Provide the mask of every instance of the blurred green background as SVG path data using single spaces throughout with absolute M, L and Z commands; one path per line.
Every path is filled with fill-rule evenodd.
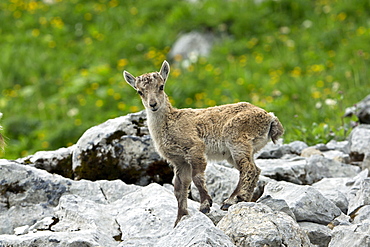
M 126 69 L 135 75 L 158 70 L 179 35 L 190 31 L 211 32 L 218 38 L 209 57 L 199 58 L 196 62 L 185 68 L 175 61 L 171 61 L 171 73 L 165 90 L 176 107 L 205 107 L 242 101 L 247 101 L 273 112 L 279 117 L 286 130 L 284 141 L 302 140 L 311 145 L 333 139 L 342 140 L 348 135 L 350 119 L 342 119 L 345 107 L 351 106 L 370 93 L 369 73 L 370 53 L 370 0 L 345 0 L 341 1 L 325 0 L 275 0 L 255 1 L 199 0 L 194 2 L 182 0 L 94 0 L 51 0 L 47 1 L 25 0 L 0 0 L 0 110 L 3 114 L 0 124 L 4 127 L 3 134 L 7 139 L 6 151 L 1 153 L 0 157 L 11 159 L 31 154 L 38 150 L 51 150 L 74 144 L 85 130 L 106 120 L 144 109 L 136 92 L 122 79 L 122 71 Z

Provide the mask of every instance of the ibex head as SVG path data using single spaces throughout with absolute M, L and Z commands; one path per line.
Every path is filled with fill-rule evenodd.
M 125 70 L 123 73 L 123 75 L 127 83 L 131 85 L 139 94 L 146 109 L 150 110 L 154 112 L 158 110 L 166 104 L 167 98 L 166 94 L 164 92 L 164 87 L 170 71 L 170 67 L 167 61 L 164 61 L 160 70 L 160 72 L 155 72 L 149 73 L 136 77 L 135 77 Z

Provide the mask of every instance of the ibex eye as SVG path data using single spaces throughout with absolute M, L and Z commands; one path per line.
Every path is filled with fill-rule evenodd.
M 137 91 L 140 96 L 143 96 L 143 93 L 141 91 Z
M 159 89 L 160 91 L 164 90 L 164 85 L 160 85 Z

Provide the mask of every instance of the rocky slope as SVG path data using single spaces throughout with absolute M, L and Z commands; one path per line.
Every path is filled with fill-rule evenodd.
M 86 131 L 76 145 L 54 151 L 40 152 L 16 161 L 0 160 L 0 246 L 183 246 L 339 246 L 370 246 L 370 180 L 368 172 L 370 165 L 370 125 L 361 125 L 353 129 L 348 141 L 340 142 L 333 141 L 311 147 L 299 141 L 288 144 L 268 144 L 256 157 L 256 162 L 262 171 L 254 196 L 255 202 L 239 203 L 225 212 L 219 210 L 219 204 L 234 190 L 239 172 L 224 162 L 209 164 L 206 171 L 208 189 L 215 202 L 208 216 L 198 212 L 198 191 L 192 186 L 189 196 L 190 216 L 185 217 L 175 229 L 173 225 L 178 205 L 173 194 L 171 167 L 156 154 L 147 130 L 145 112 L 140 112 L 107 121 Z

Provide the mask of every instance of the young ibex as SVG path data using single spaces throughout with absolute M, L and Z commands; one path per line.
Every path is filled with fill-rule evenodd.
M 239 182 L 235 190 L 227 200 L 225 200 L 221 208 L 225 210 L 239 201 L 250 201 L 261 170 L 254 164 L 253 155 L 264 146 L 270 138 L 274 142 L 283 134 L 284 130 L 277 117 L 254 105 L 245 102 L 200 109 L 177 109 L 173 107 L 164 91 L 164 87 L 170 71 L 168 62 L 164 61 L 159 72 L 150 73 L 135 77 L 126 71 L 123 72 L 124 78 L 139 94 L 146 109 L 148 126 L 156 149 L 162 157 L 168 161 L 174 167 L 175 173 L 174 189 L 178 204 L 178 212 L 175 227 L 183 216 L 188 214 L 187 207 L 188 190 L 192 180 L 199 190 L 201 203 L 200 212 L 208 213 L 213 203 L 205 185 L 205 170 L 207 163 L 206 159 L 217 160 L 226 160 L 239 170 L 240 174 Z

